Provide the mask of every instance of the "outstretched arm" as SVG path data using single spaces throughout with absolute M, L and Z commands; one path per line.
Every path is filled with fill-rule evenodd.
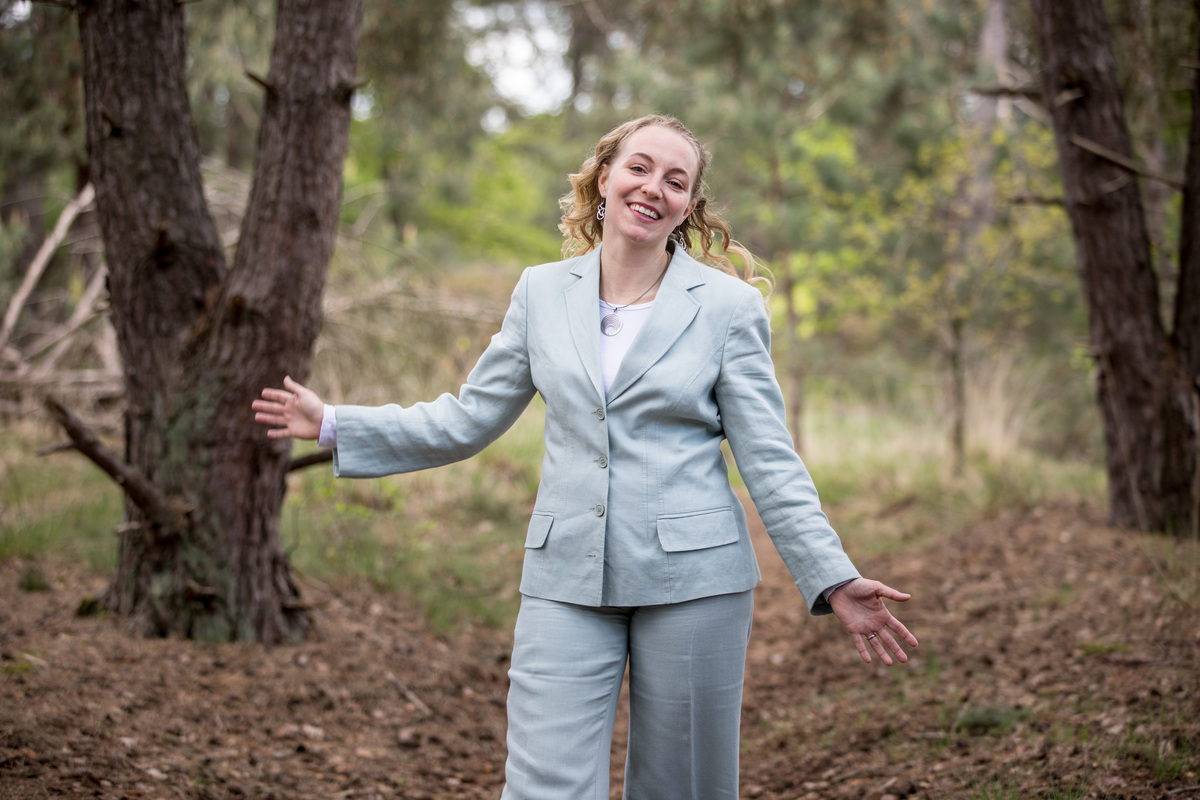
M 256 422 L 270 426 L 266 434 L 271 438 L 292 438 L 314 440 L 319 438 L 324 410 L 324 403 L 316 393 L 295 381 L 290 376 L 284 378 L 284 389 L 267 388 L 262 390 L 262 398 L 252 402 Z
M 891 666 L 893 661 L 888 651 L 894 654 L 899 662 L 903 663 L 909 660 L 897 637 L 912 647 L 918 646 L 918 641 L 908 630 L 885 606 L 884 599 L 907 601 L 911 595 L 891 588 L 878 581 L 858 578 L 838 587 L 828 599 L 834 612 L 852 637 L 858 651 L 864 662 L 871 663 L 871 648 L 879 655 L 885 665 Z

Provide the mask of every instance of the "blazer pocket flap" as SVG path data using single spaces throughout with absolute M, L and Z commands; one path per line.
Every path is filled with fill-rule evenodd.
M 528 550 L 540 548 L 544 545 L 554 520 L 553 515 L 544 513 L 533 513 L 527 531 L 525 546 Z
M 683 514 L 664 515 L 657 517 L 657 532 L 663 550 L 667 552 L 678 552 L 704 549 L 737 542 L 740 534 L 735 515 L 730 507 L 721 508 Z

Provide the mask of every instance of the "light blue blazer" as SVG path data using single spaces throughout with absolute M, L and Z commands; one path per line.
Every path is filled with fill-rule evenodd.
M 538 392 L 546 402 L 545 449 L 539 489 L 527 534 L 521 593 L 587 606 L 634 606 L 664 604 L 747 590 L 761 580 L 743 509 L 731 486 L 721 444 L 727 439 L 741 475 L 777 549 L 814 615 L 831 611 L 822 591 L 858 575 L 821 508 L 811 477 L 795 452 L 785 424 L 784 405 L 769 353 L 769 326 L 760 292 L 743 281 L 702 264 L 677 248 L 656 296 L 651 314 L 622 362 L 606 397 L 600 365 L 599 295 L 600 247 L 582 256 L 524 270 L 501 327 L 457 394 L 407 407 L 338 406 L 334 471 L 340 477 L 375 477 L 443 465 L 475 455 L 509 428 Z

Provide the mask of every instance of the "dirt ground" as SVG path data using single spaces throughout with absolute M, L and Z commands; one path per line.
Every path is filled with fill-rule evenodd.
M 747 798 L 1200 798 L 1200 622 L 1196 586 L 1196 546 L 1169 548 L 1163 540 L 1108 529 L 1096 508 L 1053 506 L 1001 516 L 966 531 L 857 562 L 865 573 L 912 592 L 915 599 L 896 610 L 922 641 L 907 667 L 864 666 L 834 618 L 810 619 L 764 533 L 756 532 L 765 581 L 758 589 L 743 716 L 742 797 Z M 111 619 L 75 615 L 81 599 L 101 593 L 104 583 L 67 564 L 40 564 L 51 580 L 50 591 L 21 591 L 26 564 L 0 563 L 0 798 L 498 798 L 503 781 L 506 674 L 509 633 L 478 629 L 447 637 L 431 630 L 401 599 L 353 586 L 304 585 L 318 622 L 318 635 L 298 646 L 271 648 L 134 639 Z M 617 731 L 611 796 L 620 797 L 622 731 Z

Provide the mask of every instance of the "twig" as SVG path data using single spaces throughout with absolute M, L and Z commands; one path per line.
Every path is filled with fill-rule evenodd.
M 1178 190 L 1184 190 L 1184 181 L 1157 173 L 1143 167 L 1127 157 L 1093 141 L 1077 134 L 1071 134 L 1068 141 L 1084 150 L 1124 168 L 1129 171 L 1147 178 L 1158 181 Z
M 386 677 L 400 693 L 426 715 L 433 716 L 435 712 L 426 704 L 401 681 L 394 674 L 389 672 Z

